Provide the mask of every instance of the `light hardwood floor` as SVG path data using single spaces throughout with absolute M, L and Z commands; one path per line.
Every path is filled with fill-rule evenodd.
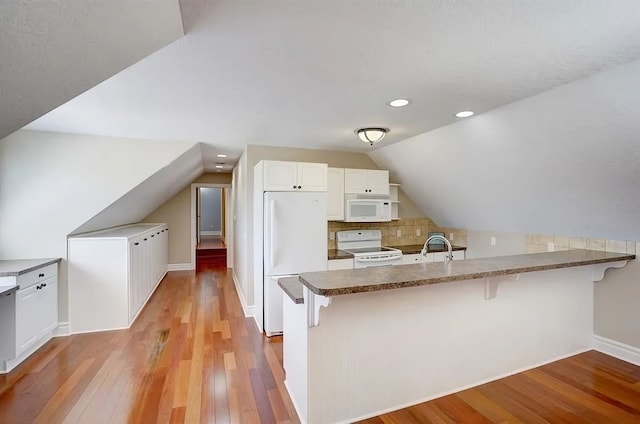
M 165 278 L 140 316 L 129 330 L 115 331 L 55 338 L 14 371 L 0 377 L 0 423 L 299 423 L 283 384 L 282 355 L 282 338 L 268 339 L 259 334 L 252 319 L 244 318 L 229 271 L 221 268 L 198 273 L 188 272 L 172 272 Z M 640 368 L 593 351 L 510 377 L 365 421 L 372 423 L 640 423 Z

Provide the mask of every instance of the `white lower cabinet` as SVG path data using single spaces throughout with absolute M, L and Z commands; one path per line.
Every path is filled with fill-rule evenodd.
M 426 262 L 428 261 L 426 257 L 420 254 L 403 254 L 402 260 L 403 260 L 402 264 L 410 264 Z
M 446 252 L 432 252 L 424 256 L 420 254 L 403 254 L 403 264 L 423 263 L 425 262 L 429 263 L 436 262 L 443 262 L 445 257 Z M 465 260 L 465 250 L 456 250 L 452 252 L 453 260 Z
M 354 267 L 354 260 L 351 258 L 347 259 L 338 259 L 328 260 L 328 270 L 336 270 L 353 269 Z
M 132 324 L 166 273 L 168 264 L 168 244 L 169 230 L 166 224 L 134 224 L 126 226 L 68 237 L 69 318 L 71 333 L 78 333 L 127 328 Z
M 14 277 L 18 289 L 0 296 L 0 339 L 2 343 L 0 350 L 0 372 L 8 372 L 53 337 L 53 333 L 58 325 L 58 295 L 57 262 Z

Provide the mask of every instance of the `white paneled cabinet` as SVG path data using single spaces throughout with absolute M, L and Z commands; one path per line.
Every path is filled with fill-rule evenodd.
M 69 320 L 71 333 L 78 333 L 127 328 L 131 325 L 166 273 L 168 264 L 168 244 L 169 230 L 166 224 L 134 224 L 121 227 L 73 236 L 68 239 Z
M 328 270 L 336 270 L 353 269 L 354 267 L 354 259 L 350 258 L 348 259 L 337 259 L 329 260 L 328 263 Z
M 387 170 L 352 169 L 345 169 L 344 181 L 344 190 L 345 194 L 364 194 L 385 195 L 389 195 L 389 171 Z
M 445 252 L 431 252 L 424 256 L 420 254 L 407 254 L 403 255 L 403 264 L 426 263 L 443 262 L 445 257 Z M 454 260 L 465 260 L 465 250 L 456 250 L 452 252 Z
M 0 297 L 0 362 L 0 372 L 8 372 L 52 338 L 54 331 L 58 325 L 58 265 L 57 260 L 55 263 L 33 269 L 27 272 L 13 276 L 0 277 L 4 284 L 18 287 Z
M 263 162 L 263 191 L 327 191 L 327 164 L 319 163 L 276 161 L 267 160 Z
M 327 206 L 327 220 L 331 221 L 333 220 L 337 221 L 344 220 L 344 203 L 345 199 L 344 192 L 344 168 L 328 168 L 327 175 L 327 193 L 328 197 Z

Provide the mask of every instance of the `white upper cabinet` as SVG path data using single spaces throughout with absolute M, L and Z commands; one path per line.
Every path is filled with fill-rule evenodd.
M 328 182 L 327 193 L 328 191 L 328 211 L 327 220 L 331 221 L 334 220 L 339 221 L 344 219 L 344 168 L 328 168 L 327 178 Z
M 377 170 L 355 169 L 345 169 L 344 182 L 344 190 L 345 194 L 364 194 L 389 195 L 389 174 L 388 170 Z
M 264 179 L 263 191 L 327 191 L 327 164 L 319 163 L 294 162 L 280 161 L 263 161 Z

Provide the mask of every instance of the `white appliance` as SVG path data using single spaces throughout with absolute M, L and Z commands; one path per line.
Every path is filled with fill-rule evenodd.
M 382 238 L 380 230 L 351 230 L 337 232 L 337 249 L 350 253 L 354 255 L 354 268 L 363 268 L 377 266 L 402 265 L 402 250 L 381 246 L 381 240 Z
M 278 285 L 278 278 L 294 276 L 303 272 L 327 271 L 327 192 L 265 192 L 263 201 L 264 233 L 263 241 L 264 293 L 264 329 L 267 336 L 281 334 L 283 330 L 283 291 Z
M 380 222 L 391 221 L 391 203 L 387 196 L 384 198 L 361 198 L 356 195 L 347 195 L 345 198 L 345 222 Z

